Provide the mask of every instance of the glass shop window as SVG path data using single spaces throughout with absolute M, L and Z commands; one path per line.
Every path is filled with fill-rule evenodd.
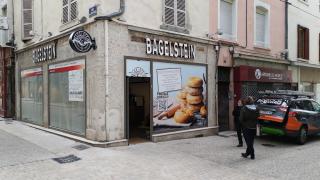
M 85 134 L 86 121 L 85 120 L 85 82 L 85 60 L 79 60 L 70 62 L 55 64 L 49 66 L 49 101 L 50 127 L 62 130 L 81 135 Z
M 33 69 L 25 70 L 21 71 L 21 119 L 24 121 L 29 122 L 40 125 L 43 125 L 43 80 L 42 69 L 40 68 L 37 68 Z

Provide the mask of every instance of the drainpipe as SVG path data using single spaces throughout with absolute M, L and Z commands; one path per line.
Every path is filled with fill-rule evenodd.
M 111 13 L 111 14 L 103 16 L 99 16 L 94 19 L 96 20 L 110 20 L 108 21 L 112 20 L 112 18 L 119 16 L 121 16 L 125 11 L 125 0 L 120 0 L 120 6 L 119 11 Z
M 285 49 L 289 50 L 288 49 L 288 7 L 289 3 L 288 0 L 286 0 L 285 3 Z M 288 53 L 289 52 L 285 53 L 285 59 L 288 60 Z
M 248 41 L 248 21 L 247 23 L 248 19 L 248 0 L 246 0 L 246 46 L 244 47 L 247 47 Z

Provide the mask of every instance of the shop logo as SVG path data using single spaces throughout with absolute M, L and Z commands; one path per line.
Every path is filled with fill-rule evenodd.
M 131 75 L 131 76 L 136 77 L 147 77 L 147 73 L 145 72 L 143 68 L 139 67 L 135 67 L 132 71 L 131 73 L 130 71 Z
M 95 50 L 97 48 L 96 45 L 95 39 L 91 37 L 89 33 L 85 31 L 81 30 L 79 30 L 72 33 L 69 38 L 69 43 L 72 49 L 77 52 L 80 53 L 86 53 L 93 49 Z
M 260 69 L 256 69 L 255 74 L 256 79 L 261 79 L 262 75 L 262 73 Z

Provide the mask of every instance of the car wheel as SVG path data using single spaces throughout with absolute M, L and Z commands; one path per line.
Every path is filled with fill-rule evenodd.
M 298 135 L 297 140 L 298 144 L 302 145 L 306 143 L 307 139 L 307 130 L 305 126 L 301 127 L 301 128 Z

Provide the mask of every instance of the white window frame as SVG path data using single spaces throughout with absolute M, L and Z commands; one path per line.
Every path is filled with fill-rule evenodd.
M 33 35 L 29 34 L 31 36 L 26 37 L 24 33 L 24 27 L 25 23 L 24 22 L 24 4 L 23 0 L 21 0 L 21 28 L 22 26 L 21 31 L 21 37 L 22 41 L 25 41 L 30 40 L 34 38 Z M 34 1 L 32 1 L 32 8 L 31 6 L 32 10 L 31 8 L 32 12 L 32 31 L 34 31 Z
M 233 19 L 232 26 L 232 35 L 226 34 L 223 31 L 223 34 L 218 36 L 220 37 L 219 38 L 230 40 L 237 41 L 238 23 L 238 0 L 232 0 L 233 2 L 233 14 L 232 21 Z M 220 5 L 221 0 L 218 0 L 218 30 L 222 29 L 221 28 L 221 22 L 220 18 L 221 16 L 220 11 L 221 13 Z
M 254 5 L 254 46 L 257 47 L 266 48 L 270 48 L 270 22 L 271 16 L 270 5 L 259 0 L 255 0 Z M 258 7 L 261 7 L 267 10 L 266 17 L 266 22 L 265 28 L 266 26 L 265 37 L 265 42 L 263 46 L 262 46 L 257 42 L 256 37 L 256 11 Z
M 179 0 L 174 0 L 174 9 L 173 7 L 174 13 L 174 25 L 168 24 L 166 24 L 165 19 L 165 10 L 166 6 L 165 4 L 165 0 L 162 0 L 162 7 L 163 5 L 162 12 L 162 19 L 163 25 L 168 26 L 169 26 L 181 29 L 187 29 L 188 21 L 188 2 L 189 1 L 185 0 L 185 27 L 178 26 L 177 20 L 178 22 L 178 16 L 177 18 L 178 11 L 182 11 L 177 9 L 177 1 Z
M 72 2 L 72 3 L 76 2 L 77 4 L 77 14 L 75 19 L 73 20 L 71 20 L 71 4 L 71 0 L 66 0 L 68 1 L 68 5 L 63 5 L 63 0 L 61 0 L 62 4 L 62 9 L 61 7 L 62 12 L 61 15 L 61 21 L 62 25 L 65 25 L 70 23 L 73 22 L 77 21 L 79 17 L 79 4 L 78 0 L 74 0 L 74 2 Z M 68 21 L 66 22 L 63 21 L 63 8 L 66 6 L 68 6 Z

